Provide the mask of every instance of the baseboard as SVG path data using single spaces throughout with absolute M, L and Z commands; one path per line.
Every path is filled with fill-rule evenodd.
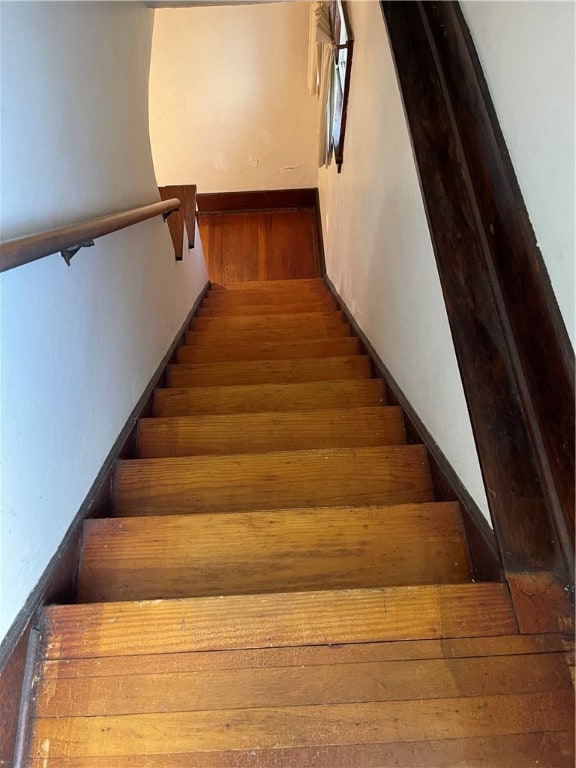
M 496 539 L 486 519 L 464 486 L 440 448 L 367 338 L 357 323 L 330 279 L 325 275 L 325 282 L 356 334 L 360 339 L 378 374 L 385 381 L 388 403 L 401 406 L 404 413 L 408 443 L 424 444 L 427 449 L 435 496 L 438 501 L 458 501 L 460 505 L 470 553 L 473 576 L 477 581 L 503 581 L 503 574 Z
M 317 188 L 303 188 L 297 189 L 250 191 L 211 193 L 198 193 L 196 199 L 199 213 L 202 214 L 282 209 L 291 208 L 315 208 Z
M 20 701 L 24 703 L 26 696 L 20 698 L 25 672 L 29 635 L 36 627 L 38 612 L 41 607 L 50 603 L 70 601 L 74 599 L 76 576 L 81 548 L 83 526 L 86 519 L 104 516 L 110 508 L 112 479 L 115 465 L 119 458 L 127 458 L 134 455 L 135 438 L 138 419 L 151 413 L 151 405 L 154 389 L 162 384 L 165 369 L 172 359 L 178 346 L 182 343 L 185 331 L 209 287 L 207 283 L 192 307 L 169 349 L 160 363 L 122 429 L 89 491 L 56 552 L 0 645 L 0 740 L 0 766 L 12 766 L 17 733 L 19 705 Z

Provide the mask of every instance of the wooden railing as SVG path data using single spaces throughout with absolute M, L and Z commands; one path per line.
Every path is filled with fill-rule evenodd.
M 180 200 L 175 198 L 139 207 L 120 211 L 105 216 L 28 236 L 17 238 L 0 243 L 0 273 L 42 258 L 49 255 L 60 252 L 68 264 L 79 248 L 94 245 L 95 239 L 160 215 L 166 216 L 180 208 Z

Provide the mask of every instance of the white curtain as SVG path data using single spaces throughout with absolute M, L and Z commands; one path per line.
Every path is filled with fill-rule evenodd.
M 333 83 L 334 69 L 333 65 L 335 48 L 329 14 L 329 7 L 327 2 L 311 2 L 310 8 L 309 58 L 308 63 L 308 86 L 310 95 L 317 96 L 320 102 L 319 129 L 319 150 L 318 161 L 319 167 L 330 165 L 332 153 L 332 144 L 331 139 L 333 116 Z

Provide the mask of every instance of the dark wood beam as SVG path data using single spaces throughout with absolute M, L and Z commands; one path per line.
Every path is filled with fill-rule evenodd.
M 570 343 L 538 247 L 469 32 L 457 3 L 381 2 L 411 135 L 431 236 L 496 533 L 506 573 L 518 574 L 541 571 L 556 575 L 562 584 L 573 583 L 574 489 L 574 360 Z

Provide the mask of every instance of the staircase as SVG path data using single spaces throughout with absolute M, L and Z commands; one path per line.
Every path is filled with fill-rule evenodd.
M 51 606 L 44 611 L 43 647 L 29 764 L 38 768 L 241 768 L 248 766 L 336 768 L 476 766 L 573 766 L 572 727 L 573 691 L 566 661 L 567 640 L 559 635 L 521 635 L 505 583 L 473 583 L 458 504 L 435 501 L 425 447 L 407 444 L 401 409 L 386 404 L 384 387 L 321 279 L 213 285 L 154 398 L 154 417 L 140 420 L 135 458 L 117 463 L 111 517 L 87 521 L 78 580 L 78 604 Z

